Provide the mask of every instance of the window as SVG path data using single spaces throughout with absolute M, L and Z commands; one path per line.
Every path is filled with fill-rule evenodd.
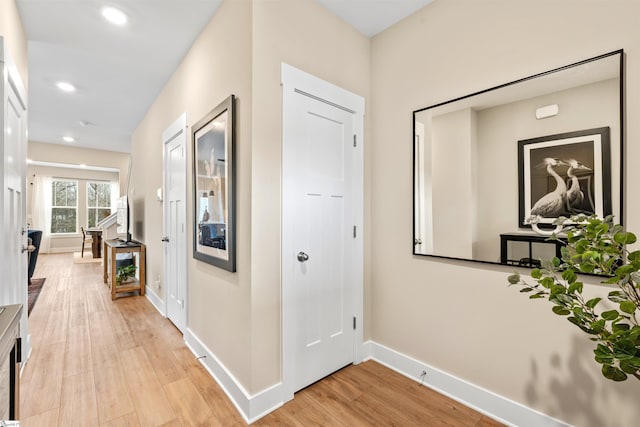
M 52 200 L 51 223 L 51 234 L 62 233 L 77 233 L 77 216 L 78 182 L 66 180 L 52 180 Z
M 87 182 L 87 224 L 89 228 L 95 227 L 100 221 L 111 214 L 111 184 L 102 182 Z

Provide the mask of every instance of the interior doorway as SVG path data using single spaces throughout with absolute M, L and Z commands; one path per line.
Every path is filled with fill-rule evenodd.
M 0 66 L 2 81 L 0 88 L 0 96 L 2 103 L 0 118 L 0 147 L 3 153 L 3 165 L 0 175 L 0 181 L 3 193 L 0 202 L 0 218 L 4 239 L 3 247 L 0 251 L 0 269 L 5 280 L 0 290 L 0 305 L 22 304 L 22 306 L 27 307 L 28 280 L 27 275 L 28 243 L 26 213 L 26 168 L 27 146 L 27 99 L 25 89 L 18 71 L 9 54 L 3 38 L 0 36 Z M 20 331 L 22 339 L 22 352 L 28 357 L 31 347 L 30 338 L 28 333 L 27 312 L 26 308 L 22 312 Z
M 361 361 L 363 289 L 363 130 L 364 102 L 363 98 L 283 63 L 282 68 L 283 100 L 283 201 L 282 212 L 283 370 L 283 383 L 286 399 L 293 398 L 293 393 L 344 366 Z
M 170 126 L 163 133 L 163 195 L 164 235 L 162 239 L 164 243 L 164 266 L 166 315 L 183 334 L 187 325 L 187 258 L 186 210 L 187 194 L 186 187 L 187 171 L 187 122 L 185 112 Z

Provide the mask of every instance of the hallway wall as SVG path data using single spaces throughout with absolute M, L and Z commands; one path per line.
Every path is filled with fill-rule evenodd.
M 192 170 L 193 158 L 191 137 L 188 138 L 187 178 L 187 248 L 189 329 L 212 351 L 241 384 L 248 388 L 251 381 L 249 365 L 251 354 L 250 331 L 250 272 L 251 82 L 251 0 L 235 0 L 224 2 L 198 38 L 134 132 L 132 142 L 132 183 L 129 195 L 134 205 L 134 216 L 142 222 L 142 232 L 133 237 L 147 243 L 147 287 L 164 301 L 164 250 L 161 241 L 163 234 L 162 214 L 163 204 L 156 199 L 156 189 L 162 186 L 162 132 L 175 121 L 182 112 L 187 112 L 188 129 L 231 94 L 236 95 L 236 179 L 237 273 L 231 273 L 200 261 L 193 259 L 193 241 Z
M 251 258 L 252 284 L 251 302 L 252 322 L 252 390 L 260 390 L 280 380 L 281 354 L 281 260 L 282 112 L 281 66 L 283 62 L 330 82 L 365 98 L 368 109 L 369 83 L 370 40 L 311 0 L 273 0 L 266 2 L 258 0 L 253 2 L 253 39 L 252 90 L 253 98 L 252 127 L 251 202 L 252 254 Z M 368 152 L 369 120 L 365 110 L 365 128 L 364 133 L 365 157 Z M 365 184 L 365 200 L 368 200 L 369 185 Z M 365 183 L 369 181 L 369 169 L 365 168 Z M 367 301 L 365 301 L 365 323 L 368 318 Z M 365 267 L 365 287 L 369 278 Z
M 24 85 L 28 93 L 28 64 L 27 39 L 17 7 L 15 0 L 0 0 L 0 36 L 4 38 L 12 59 L 15 63 Z
M 369 40 L 311 0 L 274 0 L 270 1 L 234 0 L 224 2 L 184 59 L 134 133 L 132 155 L 133 161 L 131 198 L 136 206 L 142 206 L 144 236 L 137 236 L 147 244 L 148 289 L 164 301 L 162 229 L 162 204 L 155 199 L 156 189 L 162 186 L 162 154 L 161 133 L 185 110 L 190 127 L 231 93 L 236 94 L 236 149 L 237 273 L 230 273 L 192 258 L 193 206 L 188 205 L 188 244 L 189 312 L 188 327 L 221 362 L 250 395 L 281 382 L 280 263 L 281 124 L 280 63 L 286 62 L 366 97 L 369 92 Z M 190 145 L 188 163 L 189 174 L 192 167 L 192 149 Z M 192 193 L 191 176 L 187 176 L 188 194 Z
M 412 111 L 514 80 L 622 48 L 626 49 L 627 111 L 626 181 L 629 186 L 640 179 L 640 169 L 630 167 L 640 155 L 640 123 L 633 119 L 640 111 L 640 89 L 637 77 L 640 71 L 640 40 L 637 35 L 640 13 L 640 2 L 627 0 L 612 2 L 581 0 L 579 6 L 571 0 L 525 2 L 508 0 L 474 1 L 438 0 L 372 40 L 372 128 L 373 139 L 371 197 L 371 229 L 377 232 L 367 235 L 372 253 L 372 340 L 497 394 L 574 425 L 592 427 L 636 425 L 640 412 L 637 402 L 637 380 L 617 384 L 603 378 L 592 354 L 593 343 L 583 333 L 564 319 L 552 314 L 549 302 L 531 301 L 506 283 L 513 268 L 412 256 Z M 629 229 L 640 233 L 640 216 L 632 214 L 640 208 L 640 198 L 633 188 L 626 190 L 626 221 Z M 606 294 L 610 289 L 595 285 L 598 279 L 586 278 L 588 295 Z
M 76 147 L 59 144 L 55 144 L 29 141 L 27 157 L 34 161 L 48 162 L 79 165 L 84 164 L 92 166 L 114 168 L 119 169 L 118 179 L 120 184 L 120 193 L 125 194 L 128 177 L 128 167 L 131 155 L 127 153 Z

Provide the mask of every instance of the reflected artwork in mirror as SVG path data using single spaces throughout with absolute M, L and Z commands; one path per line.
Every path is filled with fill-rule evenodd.
M 194 234 L 193 238 L 194 258 L 235 273 L 235 229 L 234 134 L 234 96 L 231 95 L 193 126 L 193 144 Z
M 540 258 L 551 258 L 557 254 L 557 245 L 546 241 L 539 234 L 551 234 L 555 218 L 580 213 L 603 215 L 614 214 L 616 222 L 623 223 L 622 187 L 623 119 L 623 51 L 619 50 L 418 110 L 413 112 L 414 136 L 414 254 L 495 263 L 531 266 Z

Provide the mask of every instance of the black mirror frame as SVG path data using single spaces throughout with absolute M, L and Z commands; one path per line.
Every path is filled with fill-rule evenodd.
M 441 255 L 420 253 L 416 252 L 416 199 L 415 195 L 416 189 L 416 146 L 415 142 L 416 120 L 416 114 L 424 111 L 442 106 L 489 92 L 548 75 L 612 56 L 620 55 L 619 68 L 619 90 L 620 150 L 620 206 L 619 223 L 624 225 L 624 174 L 625 170 L 624 159 L 626 140 L 625 117 L 626 119 L 625 101 L 626 97 L 625 92 L 625 56 L 624 49 L 620 49 L 547 71 L 543 72 L 466 95 L 418 109 L 412 112 L 412 158 L 413 162 L 412 185 L 413 202 L 412 207 L 412 255 L 417 256 L 444 259 L 466 261 L 496 265 L 506 265 L 499 262 L 447 256 Z

